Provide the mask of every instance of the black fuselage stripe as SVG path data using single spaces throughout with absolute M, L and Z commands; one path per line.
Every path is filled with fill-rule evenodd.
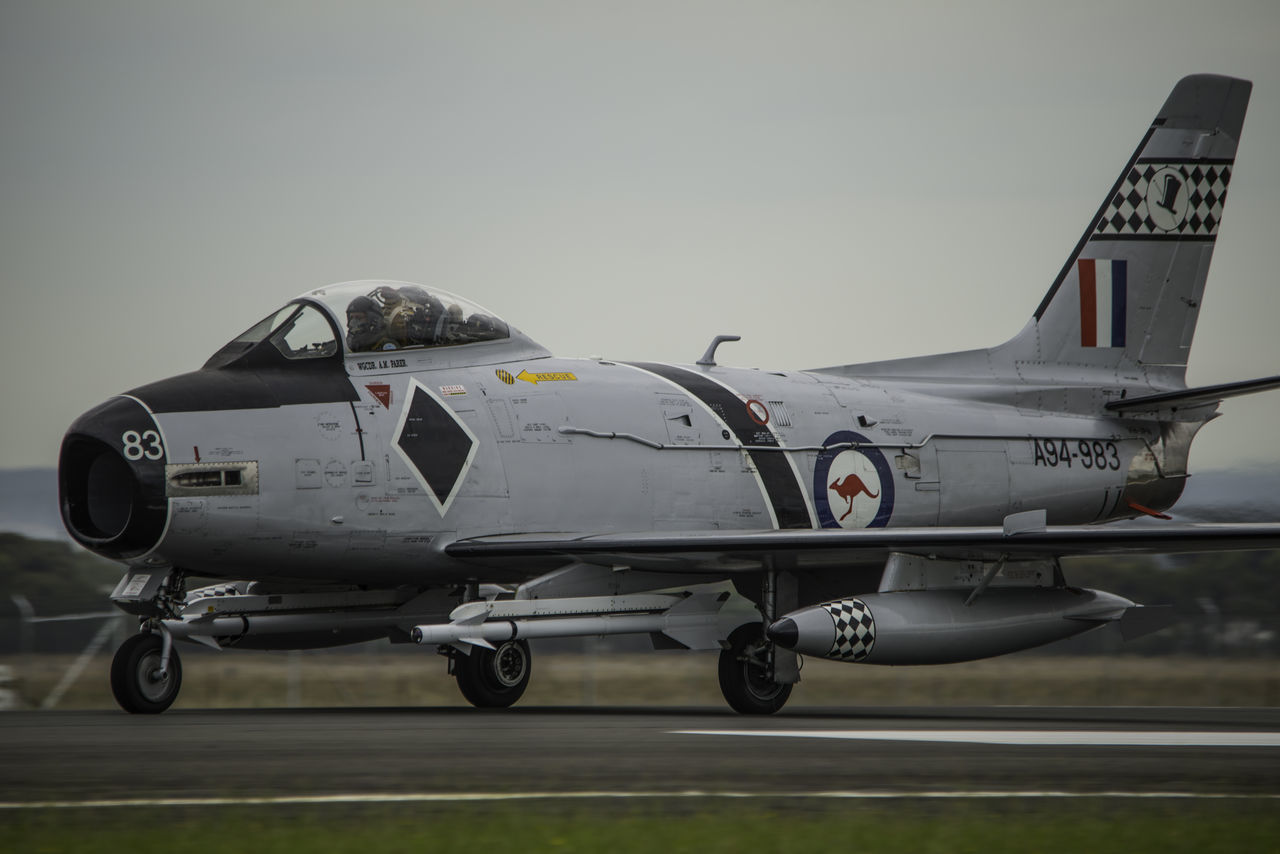
M 722 385 L 695 372 L 673 366 L 654 363 L 628 363 L 633 366 L 661 377 L 683 388 L 703 402 L 725 423 L 740 443 L 746 446 L 778 447 L 779 443 L 772 431 L 752 420 L 743 401 Z M 783 529 L 813 528 L 802 485 L 799 482 L 786 454 L 770 452 L 756 453 L 744 448 L 760 476 L 779 527 Z

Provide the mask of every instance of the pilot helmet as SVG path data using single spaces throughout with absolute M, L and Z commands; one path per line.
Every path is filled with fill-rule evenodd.
M 352 350 L 368 349 L 381 337 L 386 325 L 381 309 L 372 299 L 366 296 L 359 296 L 352 300 L 347 309 L 348 343 Z

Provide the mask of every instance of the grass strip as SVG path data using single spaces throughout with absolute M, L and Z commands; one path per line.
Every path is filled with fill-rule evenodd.
M 448 806 L 424 805 L 313 807 L 240 807 L 205 810 L 169 808 L 38 810 L 0 815 L 0 850 L 31 852 L 130 852 L 134 854 L 189 852 L 319 852 L 381 854 L 491 850 L 531 852 L 733 852 L 894 851 L 998 854 L 1002 852 L 1163 852 L 1273 852 L 1280 849 L 1280 816 L 1273 802 L 1244 800 L 1120 802 L 1103 799 L 1045 803 L 1027 800 L 932 802 L 908 798 L 893 802 L 832 804 L 782 800 L 767 803 L 715 804 L 663 801 L 620 805 L 616 803 Z

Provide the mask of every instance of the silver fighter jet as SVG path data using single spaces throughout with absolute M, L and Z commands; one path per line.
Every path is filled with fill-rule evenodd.
M 1198 74 L 1177 83 L 1022 331 L 990 349 L 796 372 L 742 370 L 717 365 L 718 337 L 694 365 L 557 358 L 493 313 L 438 287 L 379 281 L 345 283 L 308 292 L 234 338 L 197 370 L 113 397 L 75 420 L 62 443 L 59 474 L 63 519 L 78 543 L 127 567 L 111 598 L 141 623 L 113 660 L 110 683 L 123 709 L 159 713 L 175 701 L 182 679 L 175 639 L 219 648 L 317 648 L 385 638 L 439 650 L 464 696 L 478 707 L 505 707 L 522 696 L 531 674 L 529 639 L 635 633 L 659 648 L 720 649 L 719 678 L 727 703 L 744 714 L 780 710 L 799 678 L 798 654 L 873 664 L 928 664 L 994 656 L 1065 638 L 1115 621 L 1134 633 L 1153 623 L 1134 603 L 1112 594 L 1069 586 L 1058 560 L 1069 555 L 1280 547 L 1280 525 L 1103 525 L 1106 521 L 1163 515 L 1183 491 L 1191 440 L 1225 397 L 1280 387 L 1280 377 L 1187 389 L 1185 369 L 1251 88 L 1248 81 Z M 222 581 L 194 589 L 189 577 Z

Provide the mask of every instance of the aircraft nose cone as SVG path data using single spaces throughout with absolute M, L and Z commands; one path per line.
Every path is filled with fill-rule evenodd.
M 789 618 L 783 618 L 776 621 L 769 626 L 766 633 L 769 639 L 778 645 L 787 649 L 794 649 L 799 640 L 799 630 L 795 621 Z
M 150 551 L 161 539 L 168 513 L 165 485 L 166 453 L 158 427 L 148 410 L 133 398 L 116 397 L 85 413 L 72 424 L 63 440 L 59 462 L 60 508 L 65 527 L 76 541 L 92 551 L 114 559 L 130 559 Z

